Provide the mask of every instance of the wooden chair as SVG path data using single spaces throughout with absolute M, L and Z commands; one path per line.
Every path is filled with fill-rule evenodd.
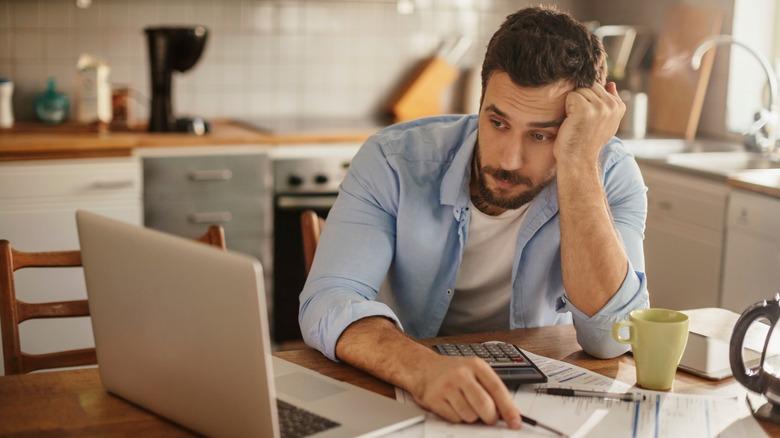
M 305 271 L 308 276 L 312 264 L 321 233 L 325 225 L 325 219 L 317 215 L 317 213 L 311 210 L 307 210 L 301 213 L 301 225 Z
M 91 348 L 41 354 L 30 354 L 22 352 L 18 327 L 22 322 L 31 319 L 89 316 L 88 301 L 82 300 L 41 303 L 28 303 L 17 299 L 14 284 L 14 272 L 23 268 L 46 267 L 75 267 L 82 266 L 80 251 L 32 252 L 24 252 L 13 249 L 9 241 L 0 239 L 0 329 L 2 329 L 2 340 L 5 371 L 6 375 L 27 373 L 36 370 L 96 364 L 97 360 L 95 349 Z M 205 234 L 196 240 L 225 250 L 225 241 L 224 232 L 221 226 L 212 225 Z

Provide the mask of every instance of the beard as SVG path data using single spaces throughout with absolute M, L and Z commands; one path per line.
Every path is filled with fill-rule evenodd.
M 477 188 L 480 196 L 484 202 L 498 208 L 505 209 L 516 209 L 521 207 L 531 201 L 546 187 L 551 183 L 555 176 L 553 170 L 549 177 L 539 184 L 534 184 L 531 179 L 516 171 L 510 171 L 489 166 L 482 166 L 479 145 L 477 145 L 474 163 L 477 184 Z M 490 175 L 495 179 L 518 185 L 522 184 L 528 187 L 525 191 L 515 195 L 503 195 L 492 190 L 487 184 L 486 175 Z

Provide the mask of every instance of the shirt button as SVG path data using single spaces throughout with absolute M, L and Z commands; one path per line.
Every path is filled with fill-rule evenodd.
M 446 295 L 452 295 L 452 289 L 447 289 L 446 293 L 448 294 Z

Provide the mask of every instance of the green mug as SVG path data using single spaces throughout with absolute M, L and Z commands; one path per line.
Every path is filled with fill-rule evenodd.
M 636 376 L 637 384 L 644 388 L 654 390 L 667 390 L 671 389 L 677 369 L 687 343 L 689 322 L 688 316 L 678 311 L 658 308 L 635 310 L 629 313 L 629 319 L 615 323 L 612 328 L 612 336 L 617 342 L 631 345 L 636 367 Z M 621 337 L 619 332 L 622 327 L 627 327 L 630 335 L 626 338 Z

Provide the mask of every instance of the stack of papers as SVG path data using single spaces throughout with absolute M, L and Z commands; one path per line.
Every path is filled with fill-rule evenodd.
M 590 436 L 619 436 L 644 437 L 683 436 L 687 438 L 722 436 L 742 436 L 762 437 L 767 435 L 752 416 L 745 400 L 745 392 L 722 395 L 689 395 L 642 390 L 572 364 L 525 352 L 549 378 L 547 384 L 523 385 L 514 394 L 514 399 L 523 414 L 554 427 L 573 437 Z M 502 425 L 497 426 L 456 424 L 449 423 L 429 413 L 424 424 L 400 432 L 398 436 L 439 438 L 465 436 L 471 438 L 512 436 L 552 436 L 549 432 L 526 425 L 519 431 L 511 430 Z M 615 392 L 634 392 L 646 395 L 646 401 L 627 402 L 584 397 L 574 397 L 540 394 L 534 390 L 538 387 L 560 387 Z M 397 399 L 403 403 L 413 403 L 411 396 L 403 390 L 396 389 Z

